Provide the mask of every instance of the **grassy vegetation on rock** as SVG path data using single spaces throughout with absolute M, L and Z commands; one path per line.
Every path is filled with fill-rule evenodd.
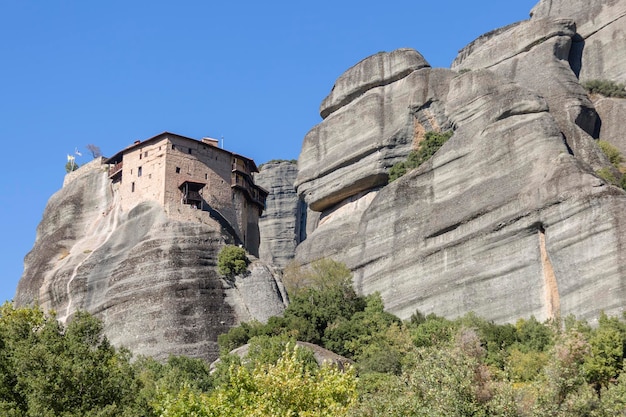
M 406 174 L 409 171 L 418 167 L 432 157 L 436 152 L 452 135 L 454 131 L 449 131 L 442 133 L 430 131 L 425 134 L 424 140 L 419 145 L 418 149 L 410 152 L 406 160 L 395 164 L 390 168 L 388 182 L 390 183 Z

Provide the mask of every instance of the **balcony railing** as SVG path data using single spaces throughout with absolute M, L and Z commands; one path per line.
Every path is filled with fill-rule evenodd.
M 115 176 L 119 173 L 121 174 L 121 173 L 123 166 L 123 162 L 120 162 L 114 165 L 109 168 L 109 178 L 111 178 Z
M 265 205 L 265 198 L 262 197 L 257 187 L 253 185 L 244 177 L 235 173 L 233 173 L 231 178 L 232 182 L 231 183 L 233 187 L 238 187 L 243 189 L 251 200 L 262 206 L 264 209 Z

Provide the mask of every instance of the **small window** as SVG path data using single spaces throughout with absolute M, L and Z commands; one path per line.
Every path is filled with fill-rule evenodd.
M 141 177 L 142 175 L 142 167 L 140 167 L 142 166 L 138 167 L 138 177 Z
M 132 182 L 131 185 L 131 192 L 134 192 L 135 190 L 135 182 Z
M 139 157 L 140 161 L 142 158 L 142 154 L 140 151 Z
M 205 173 L 205 180 L 209 179 L 208 178 L 208 173 Z
M 180 173 L 180 167 L 176 167 L 176 172 L 177 174 Z
M 192 149 L 190 148 L 188 148 L 188 154 L 192 154 Z
M 175 144 L 172 144 L 172 150 L 173 150 L 177 149 L 175 148 Z
M 144 156 L 144 157 L 148 157 L 148 151 L 145 151 Z

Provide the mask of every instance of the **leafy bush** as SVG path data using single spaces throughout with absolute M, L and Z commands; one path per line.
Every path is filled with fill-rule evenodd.
M 333 260 L 328 258 L 323 258 L 314 261 L 305 267 L 295 262 L 288 264 L 283 272 L 283 282 L 290 297 L 296 296 L 298 292 L 308 289 L 314 289 L 320 291 L 337 286 L 344 287 L 351 287 L 352 274 L 345 264 Z
M 218 272 L 223 275 L 230 278 L 236 275 L 244 274 L 247 270 L 247 267 L 249 263 L 244 249 L 240 247 L 232 245 L 227 245 L 221 249 L 218 255 Z
M 626 98 L 626 92 L 624 84 L 618 83 L 614 81 L 608 80 L 602 80 L 596 79 L 582 83 L 583 87 L 591 94 L 599 94 L 608 97 L 622 98 Z
M 419 145 L 418 149 L 409 153 L 406 161 L 400 162 L 393 165 L 390 170 L 388 182 L 390 183 L 404 175 L 409 171 L 418 167 L 431 158 L 452 135 L 454 131 L 448 131 L 443 133 L 439 133 L 434 131 L 430 131 L 425 134 L 424 140 Z
M 176 396 L 166 395 L 159 398 L 157 410 L 162 417 L 204 416 L 321 416 L 345 417 L 349 406 L 356 400 L 356 377 L 352 371 L 342 372 L 334 367 L 326 366 L 319 368 L 310 368 L 306 361 L 302 360 L 299 354 L 299 348 L 290 343 L 284 350 L 281 356 L 275 364 L 262 364 L 251 369 L 241 365 L 232 365 L 229 369 L 229 375 L 226 382 L 209 395 L 196 393 L 183 390 Z

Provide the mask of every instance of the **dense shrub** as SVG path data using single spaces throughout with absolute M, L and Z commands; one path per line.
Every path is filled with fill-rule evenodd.
M 218 255 L 218 272 L 227 277 L 232 277 L 246 272 L 249 261 L 248 261 L 245 250 L 240 247 L 232 245 L 227 245 L 221 249 Z
M 251 341 L 248 359 L 222 355 L 217 371 L 211 374 L 207 362 L 175 356 L 163 363 L 143 356 L 132 361 L 128 351 L 112 347 L 102 333 L 102 323 L 87 314 L 78 312 L 66 327 L 36 308 L 17 309 L 8 303 L 0 308 L 0 416 L 73 416 L 125 417 L 249 415 L 456 416 L 573 416 L 600 417 L 622 415 L 626 407 L 626 318 L 600 316 L 596 327 L 573 317 L 542 323 L 533 318 L 518 321 L 515 325 L 494 323 L 471 314 L 453 320 L 417 312 L 405 323 L 385 311 L 379 294 L 362 297 L 340 284 L 302 290 L 294 301 L 298 308 L 283 317 L 271 318 L 266 325 L 257 322 L 241 325 L 237 338 Z M 293 341 L 299 338 L 303 328 L 357 360 L 346 374 L 334 368 L 317 368 L 310 350 L 293 348 Z M 318 328 L 318 321 L 327 324 Z
M 603 80 L 595 79 L 597 80 L 592 80 L 582 83 L 583 87 L 591 94 L 599 94 L 607 97 L 626 98 L 626 92 L 624 84 L 618 83 L 614 81 L 608 80 Z

